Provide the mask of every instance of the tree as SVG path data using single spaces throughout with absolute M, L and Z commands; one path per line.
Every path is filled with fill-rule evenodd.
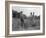
M 17 14 L 17 11 L 12 10 L 12 17 L 15 18 Z

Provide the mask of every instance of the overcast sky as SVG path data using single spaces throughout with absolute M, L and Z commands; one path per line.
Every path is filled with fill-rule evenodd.
M 23 11 L 23 15 L 24 14 L 27 16 L 29 16 L 32 11 L 33 14 L 33 11 L 35 15 L 39 16 L 40 14 L 40 8 L 38 7 L 22 7 L 18 6 L 14 6 L 11 8 L 15 11 L 19 11 L 17 12 Z

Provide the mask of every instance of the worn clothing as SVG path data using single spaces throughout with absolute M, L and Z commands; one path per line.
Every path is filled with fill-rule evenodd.
M 20 15 L 21 27 L 25 26 L 24 25 L 24 18 L 23 14 L 20 14 Z

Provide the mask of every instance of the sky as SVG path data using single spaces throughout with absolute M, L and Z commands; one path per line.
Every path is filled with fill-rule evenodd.
M 13 5 L 12 10 L 20 12 L 21 11 L 23 11 L 23 15 L 24 13 L 27 17 L 30 16 L 31 11 L 33 13 L 34 11 L 34 15 L 39 16 L 40 14 L 40 7 L 22 7 L 18 6 L 14 6 Z

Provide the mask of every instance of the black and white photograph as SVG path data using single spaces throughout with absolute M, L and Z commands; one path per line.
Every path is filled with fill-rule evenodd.
M 17 1 L 19 2 L 15 1 L 7 1 L 5 5 L 6 6 L 5 11 L 6 12 L 5 15 L 6 19 L 5 17 L 5 34 L 6 32 L 5 36 L 7 37 L 11 36 L 9 37 L 13 37 L 26 36 L 32 36 L 41 35 L 45 35 L 45 4 L 43 3 L 29 2 L 21 2 Z
M 35 34 L 40 34 L 40 33 L 43 33 L 43 6 L 42 6 L 42 3 L 39 4 L 39 3 L 36 4 L 36 3 L 35 4 L 33 3 L 32 4 L 26 3 L 25 4 L 22 3 L 22 4 L 21 3 L 13 3 L 13 4 L 9 4 L 9 34 L 15 34 L 16 36 L 19 34 L 21 35 L 22 34 L 23 35 L 23 34 L 27 34 L 28 35 L 28 34 L 31 34 L 32 35 L 34 34 L 35 35 Z M 38 5 L 37 4 L 38 4 Z M 41 4 L 41 5 L 40 4 Z M 16 34 L 17 34 L 17 35 Z
M 27 7 L 17 6 L 13 6 L 12 9 L 12 31 L 23 31 L 26 30 L 24 31 L 29 30 L 40 30 L 40 7 Z
M 5 36 L 14 36 L 12 37 L 16 36 L 14 37 L 23 36 L 31 36 L 40 35 L 44 35 L 45 33 L 45 14 L 44 9 L 45 11 L 45 7 L 44 3 L 40 3 L 28 2 L 19 2 L 15 1 L 17 2 L 11 1 L 13 2 L 10 1 L 8 2 L 6 2 L 6 9 L 5 7 L 6 11 L 6 21 L 5 19 L 6 23 L 5 29 L 6 27 L 5 32 L 6 32 Z

